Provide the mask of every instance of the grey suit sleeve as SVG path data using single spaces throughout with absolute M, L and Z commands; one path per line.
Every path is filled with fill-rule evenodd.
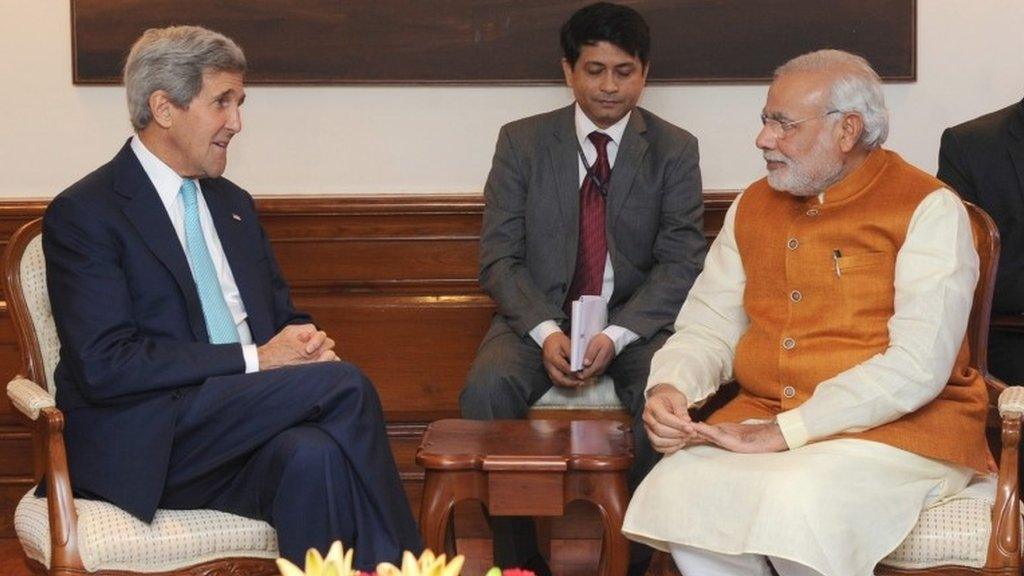
M 703 200 L 697 139 L 689 138 L 676 163 L 666 169 L 659 230 L 652 249 L 655 262 L 646 279 L 627 302 L 612 313 L 609 322 L 629 329 L 646 339 L 653 337 L 659 330 L 671 326 L 703 264 L 706 251 L 706 241 L 703 231 Z
M 525 216 L 527 200 L 527 186 L 518 155 L 506 126 L 500 131 L 491 169 L 484 189 L 485 205 L 480 245 L 480 284 L 497 305 L 499 313 L 506 317 L 513 330 L 522 337 L 543 320 L 563 318 L 563 312 L 548 302 L 532 280 L 524 262 L 526 250 L 526 229 Z
M 966 159 L 954 131 L 948 128 L 942 133 L 939 156 L 939 166 L 937 177 L 949 186 L 965 200 L 978 204 L 978 192 L 970 175 L 970 171 L 966 164 Z

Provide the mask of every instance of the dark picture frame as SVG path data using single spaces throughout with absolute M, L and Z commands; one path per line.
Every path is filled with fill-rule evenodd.
M 74 84 L 117 84 L 129 46 L 146 28 L 195 23 L 220 31 L 235 39 L 246 52 L 250 67 L 248 84 L 452 84 L 485 85 L 562 83 L 558 29 L 574 10 L 590 2 L 558 0 L 71 0 L 73 76 Z M 885 80 L 906 82 L 916 80 L 916 0 L 637 0 L 625 2 L 644 14 L 652 29 L 652 67 L 649 80 L 654 83 L 745 83 L 769 81 L 775 66 L 796 55 L 827 46 L 864 55 Z

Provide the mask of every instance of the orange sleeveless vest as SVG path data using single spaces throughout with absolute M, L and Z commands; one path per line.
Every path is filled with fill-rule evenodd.
M 801 198 L 773 190 L 763 179 L 750 186 L 739 201 L 735 222 L 736 238 L 747 279 L 743 303 L 751 324 L 737 346 L 733 371 L 741 390 L 737 397 L 710 417 L 711 422 L 766 418 L 799 406 L 812 395 L 817 384 L 886 350 L 889 341 L 887 322 L 894 312 L 895 262 L 916 207 L 930 193 L 944 186 L 941 182 L 904 162 L 896 153 L 876 149 L 859 168 L 826 191 L 824 204 L 817 197 Z M 933 401 L 909 415 L 867 431 L 841 435 L 880 442 L 924 456 L 985 471 L 987 449 L 984 431 L 988 397 L 981 374 L 968 366 L 969 352 L 966 337 L 945 390 Z

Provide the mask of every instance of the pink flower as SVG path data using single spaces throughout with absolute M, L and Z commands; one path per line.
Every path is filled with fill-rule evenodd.
M 509 569 L 502 570 L 502 576 L 536 576 L 534 572 L 527 570 L 516 568 Z

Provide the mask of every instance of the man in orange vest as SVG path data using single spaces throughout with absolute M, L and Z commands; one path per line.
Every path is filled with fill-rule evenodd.
M 736 200 L 677 319 L 674 334 L 652 360 L 644 419 L 652 444 L 666 455 L 633 495 L 623 530 L 629 537 L 669 552 L 685 575 L 769 575 L 769 561 L 780 575 L 872 575 L 874 566 L 901 543 L 926 505 L 957 492 L 988 465 L 984 431 L 987 397 L 983 378 L 969 366 L 965 334 L 979 267 L 969 220 L 962 202 L 940 182 L 881 147 L 888 133 L 888 114 L 878 76 L 864 59 L 841 51 L 824 50 L 797 57 L 778 69 L 761 116 L 763 127 L 756 140 L 766 162 L 769 176 L 754 183 Z M 733 379 L 739 383 L 739 394 L 704 423 L 692 423 L 686 413 Z

